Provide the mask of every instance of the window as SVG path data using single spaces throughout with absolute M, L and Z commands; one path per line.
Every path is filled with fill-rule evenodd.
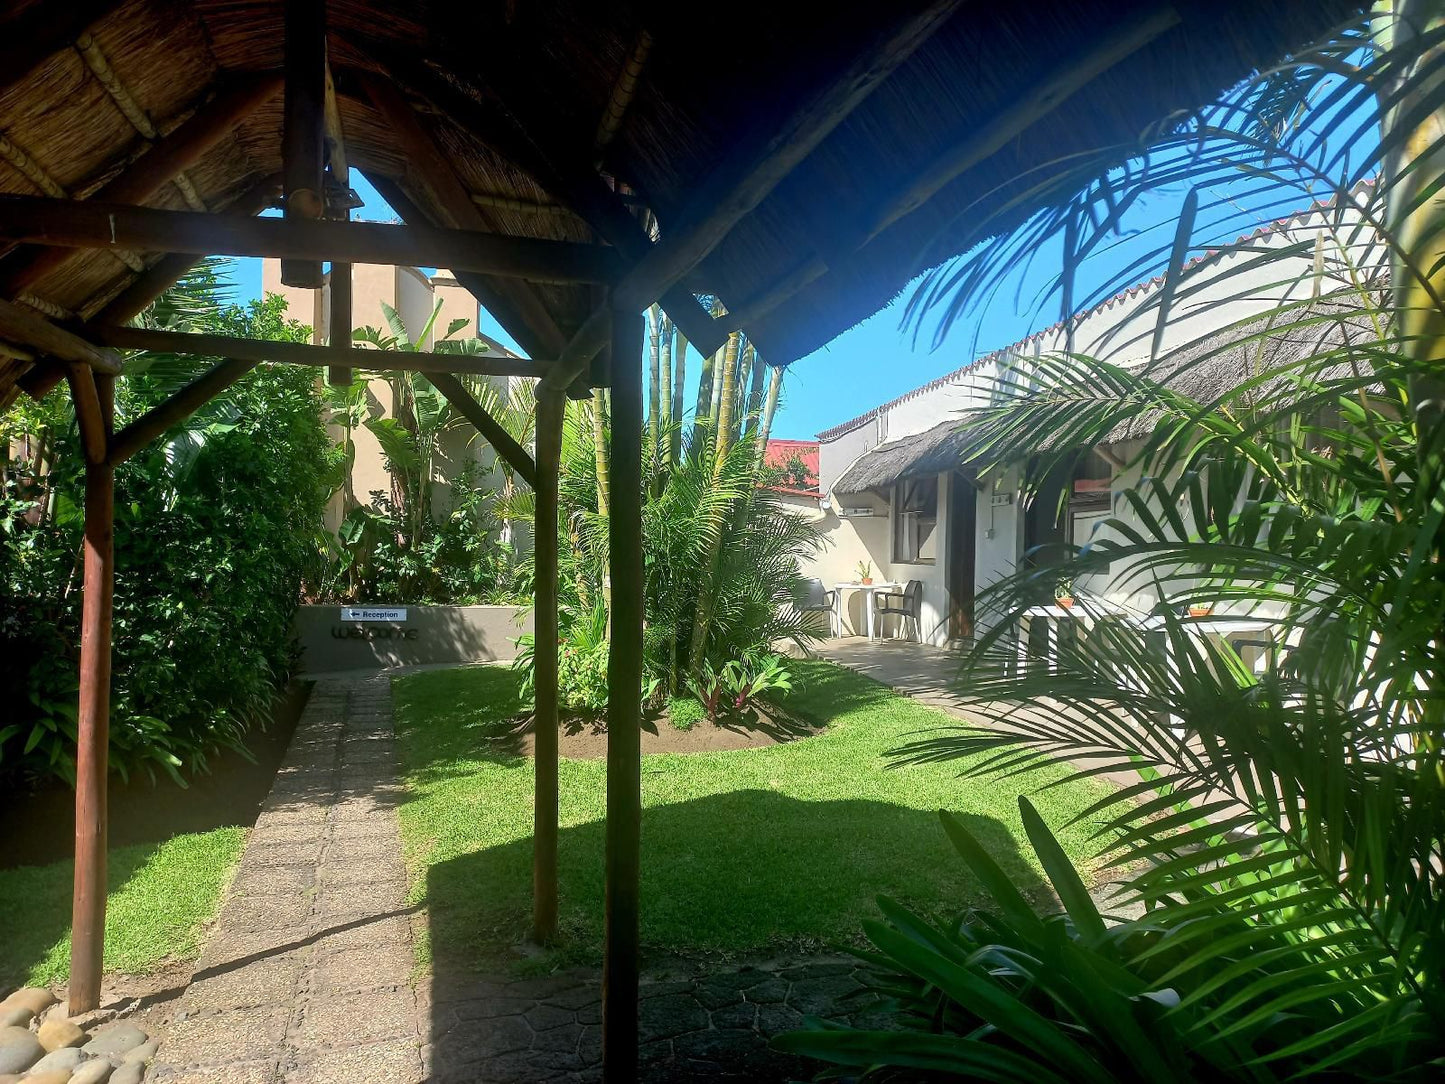
M 938 480 L 936 475 L 927 478 L 902 481 L 895 484 L 893 504 L 893 560 L 898 563 L 917 564 L 934 564 L 937 552 Z
M 1088 544 L 1096 525 L 1106 519 L 1112 512 L 1112 496 L 1111 489 L 1113 470 L 1111 464 L 1096 453 L 1090 453 L 1083 456 L 1074 468 L 1068 504 L 1069 512 L 1069 541 L 1078 546 Z

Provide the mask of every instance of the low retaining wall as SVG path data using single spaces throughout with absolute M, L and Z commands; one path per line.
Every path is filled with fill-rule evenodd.
M 293 628 L 301 646 L 300 672 L 312 673 L 369 668 L 384 668 L 420 664 L 507 661 L 515 657 L 517 636 L 534 631 L 530 607 L 498 606 L 443 606 L 353 607 L 305 605 L 298 608 Z

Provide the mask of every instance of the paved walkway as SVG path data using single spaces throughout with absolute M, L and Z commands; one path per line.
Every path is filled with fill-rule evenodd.
M 178 1004 L 151 1079 L 176 1084 L 205 1081 L 217 1084 L 325 1084 L 366 1080 L 378 1084 L 412 1084 L 423 1079 L 421 1027 L 411 978 L 414 965 L 412 934 L 395 809 L 399 787 L 393 739 L 389 674 L 317 681 L 281 769 L 249 839 L 228 898 L 188 988 Z
M 978 724 L 979 719 L 965 710 L 963 697 L 957 689 L 964 658 L 961 653 L 906 641 L 880 640 L 869 641 L 866 637 L 842 637 L 828 639 L 813 647 L 813 653 L 862 673 L 899 692 L 960 719 Z M 1103 772 L 1100 777 L 1122 787 L 1137 783 L 1141 777 L 1132 770 Z

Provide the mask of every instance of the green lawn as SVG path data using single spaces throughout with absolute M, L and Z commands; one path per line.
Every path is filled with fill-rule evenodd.
M 792 711 L 829 728 L 818 736 L 766 748 L 687 755 L 658 754 L 643 758 L 642 938 L 646 949 L 667 952 L 738 952 L 855 943 L 879 893 L 950 915 L 978 896 L 978 889 L 947 842 L 935 815 L 940 807 L 960 814 L 1006 868 L 1038 888 L 1042 883 L 1031 852 L 1023 856 L 1016 798 L 1066 774 L 1053 769 L 1006 781 L 960 780 L 957 765 L 890 766 L 886 753 L 920 730 L 952 722 L 948 717 L 846 669 L 817 661 L 794 665 L 799 687 L 787 702 Z M 483 962 L 526 935 L 529 915 L 532 812 L 532 763 L 499 750 L 493 739 L 520 710 L 517 676 L 504 667 L 480 667 L 418 674 L 395 680 L 397 726 L 408 795 L 400 813 L 415 901 L 427 907 L 433 947 L 420 946 L 421 959 L 439 969 Z M 603 762 L 564 760 L 561 766 L 560 891 L 564 955 L 593 961 L 599 954 L 602 915 L 605 776 Z M 1058 825 L 1101 795 L 1103 784 L 1079 779 L 1035 796 L 1049 824 Z M 1060 839 L 1076 859 L 1091 852 L 1083 829 L 1069 829 Z
M 245 836 L 243 828 L 223 828 L 201 833 L 179 835 L 163 843 L 112 848 L 108 856 L 109 889 L 104 958 L 106 971 L 143 973 L 166 961 L 193 958 L 198 954 L 200 928 L 215 915 L 221 895 L 240 856 Z M 0 987 L 18 983 L 49 985 L 65 983 L 68 979 L 73 862 L 0 871 Z

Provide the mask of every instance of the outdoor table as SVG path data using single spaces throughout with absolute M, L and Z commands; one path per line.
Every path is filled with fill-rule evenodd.
M 881 581 L 868 584 L 856 582 L 835 583 L 835 603 L 839 611 L 839 623 L 841 628 L 844 591 L 861 591 L 865 593 L 866 630 L 868 640 L 874 639 L 875 612 L 875 597 L 877 593 L 901 592 L 905 585 L 897 582 L 889 581 Z
M 1020 616 L 1019 631 L 1017 643 L 1019 672 L 1023 673 L 1028 666 L 1031 635 L 1034 622 L 1039 621 L 1045 624 L 1042 657 L 1052 673 L 1057 667 L 1056 660 L 1058 647 L 1067 629 L 1070 636 L 1076 635 L 1083 622 L 1096 617 L 1123 617 L 1127 615 L 1123 607 L 1104 599 L 1090 597 L 1087 606 L 1076 604 L 1067 608 L 1058 604 L 1033 606 L 1024 610 Z
M 1219 615 L 1206 617 L 1181 617 L 1176 619 L 1181 629 L 1188 635 L 1220 641 L 1234 649 L 1233 640 L 1243 636 L 1257 637 L 1262 633 L 1269 646 L 1269 658 L 1273 657 L 1275 635 L 1280 622 L 1267 618 Z M 1176 670 L 1176 662 L 1171 640 L 1166 631 L 1168 623 L 1165 617 L 1157 615 L 1140 620 L 1138 624 L 1150 641 L 1158 645 L 1167 669 L 1173 674 Z M 1182 720 L 1172 714 L 1167 722 L 1178 732 L 1183 732 Z

